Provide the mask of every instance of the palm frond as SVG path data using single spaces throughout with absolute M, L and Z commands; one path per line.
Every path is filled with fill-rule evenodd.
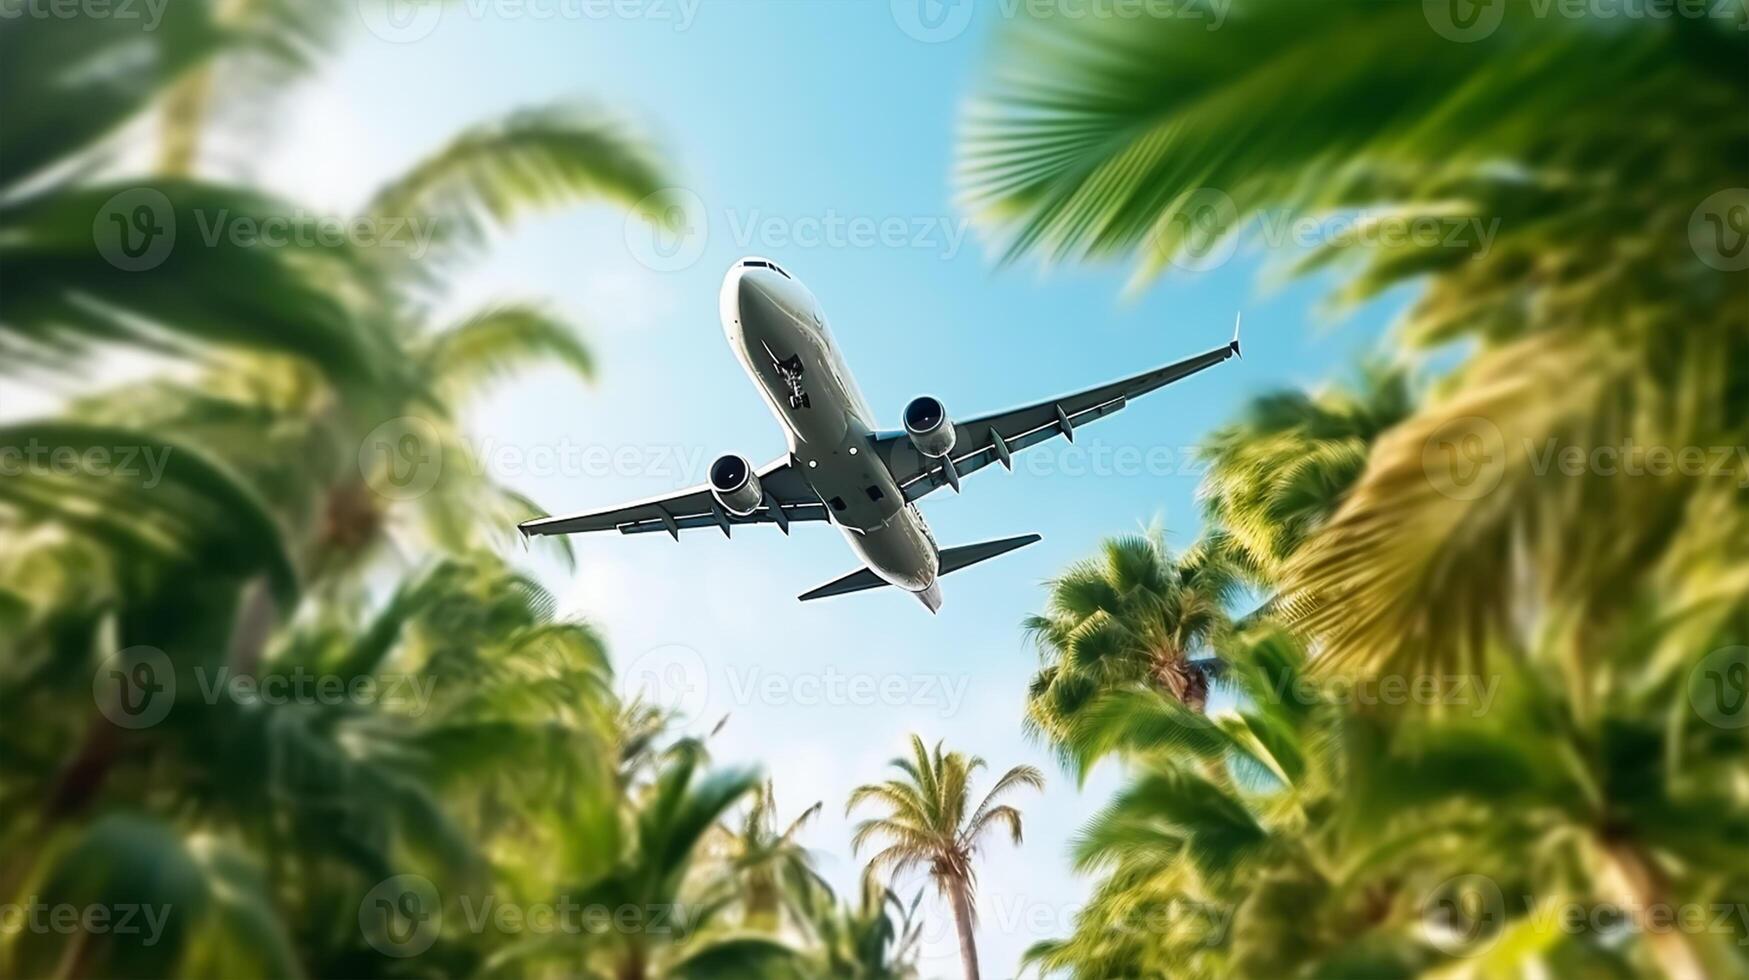
M 583 380 L 594 380 L 595 364 L 576 327 L 538 307 L 506 303 L 483 308 L 425 340 L 421 360 L 433 388 L 448 404 L 458 405 L 490 384 L 525 369 L 549 364 L 567 369 Z
M 220 462 L 198 450 L 127 429 L 58 422 L 43 422 L 0 428 L 0 445 L 28 464 L 25 472 L 0 481 L 0 509 L 9 513 L 16 527 L 50 526 L 97 543 L 114 556 L 125 556 L 128 578 L 147 590 L 161 586 L 149 576 L 194 568 L 233 575 L 242 581 L 260 573 L 268 576 L 283 603 L 288 604 L 297 591 L 299 578 L 288 540 L 255 491 Z M 71 468 L 53 462 L 54 458 L 76 460 Z
M 342 385 L 392 378 L 398 369 L 383 326 L 365 315 L 375 279 L 352 251 L 338 244 L 276 247 L 266 238 L 242 240 L 230 234 L 237 222 L 256 222 L 290 213 L 291 208 L 256 193 L 188 180 L 158 180 L 148 184 L 118 183 L 52 192 L 0 206 L 0 260 L 8 270 L 8 287 L 0 296 L 0 335 L 9 367 L 57 365 L 65 371 L 99 344 L 124 344 L 162 353 L 183 354 L 202 345 L 221 344 L 298 355 Z M 322 242 L 326 239 L 287 232 L 289 241 Z M 144 247 L 135 268 L 124 245 Z
M 630 134 L 624 125 L 587 106 L 560 106 L 523 110 L 472 128 L 380 190 L 366 210 L 369 216 L 433 223 L 437 242 L 451 251 L 480 245 L 489 229 L 505 227 L 523 214 L 597 198 L 630 206 L 653 196 L 670 183 L 657 159 L 642 140 Z

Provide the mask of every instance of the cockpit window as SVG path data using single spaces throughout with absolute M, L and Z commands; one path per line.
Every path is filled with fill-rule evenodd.
M 758 259 L 750 259 L 742 262 L 742 267 L 753 268 L 767 268 L 774 271 L 788 279 L 794 279 L 791 275 L 776 263 Z

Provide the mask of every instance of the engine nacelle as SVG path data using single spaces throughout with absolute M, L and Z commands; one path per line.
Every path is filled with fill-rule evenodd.
M 949 419 L 942 403 L 936 398 L 929 396 L 921 396 L 908 403 L 903 412 L 904 427 L 914 447 L 925 456 L 935 458 L 946 456 L 953 451 L 955 443 L 955 428 Z
M 709 469 L 709 481 L 712 492 L 716 499 L 727 512 L 743 518 L 753 513 L 763 502 L 763 491 L 757 476 L 748 461 L 739 455 L 727 454 L 715 460 Z

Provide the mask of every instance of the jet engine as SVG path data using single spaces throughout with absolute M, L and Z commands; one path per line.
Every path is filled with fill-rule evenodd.
M 914 447 L 925 456 L 935 458 L 947 456 L 955 446 L 955 430 L 940 400 L 930 396 L 921 396 L 908 403 L 903 412 L 904 427 Z
M 715 460 L 709 470 L 709 482 L 713 495 L 726 511 L 736 516 L 743 517 L 750 515 L 762 504 L 764 495 L 758 478 L 749 462 L 739 455 L 727 454 Z

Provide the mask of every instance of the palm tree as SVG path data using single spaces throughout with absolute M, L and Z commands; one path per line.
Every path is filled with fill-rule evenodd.
M 447 550 L 490 542 L 480 528 L 535 513 L 533 504 L 476 478 L 455 418 L 468 397 L 530 365 L 553 363 L 589 378 L 594 365 L 574 326 L 537 301 L 499 301 L 446 322 L 433 322 L 446 270 L 475 256 L 487 237 L 527 213 L 598 198 L 630 206 L 672 183 L 647 145 L 606 113 L 569 104 L 523 110 L 472 127 L 377 190 L 357 219 L 433 230 L 429 255 L 395 241 L 374 247 L 240 245 L 231 235 L 168 251 L 158 263 L 129 271 L 104 249 L 110 210 L 128 204 L 120 219 L 182 229 L 185 243 L 210 216 L 283 220 L 292 207 L 253 191 L 190 177 L 202 127 L 214 119 L 213 99 L 249 98 L 284 73 L 306 70 L 347 9 L 338 4 L 251 0 L 197 0 L 168 9 L 157 30 L 143 32 L 119 18 L 22 18 L 0 26 L 0 47 L 18 142 L 0 156 L 0 255 L 15 281 L 0 301 L 0 371 L 68 371 L 99 345 L 126 343 L 197 365 L 195 376 L 138 385 L 80 407 L 81 419 L 194 439 L 258 482 L 257 489 L 294 528 L 301 574 L 351 568 L 383 540 L 387 502 L 371 491 L 390 462 L 358 451 L 372 429 L 411 417 L 424 454 L 448 472 L 416 509 L 426 532 Z M 95 180 L 117 129 L 159 107 L 164 110 L 162 169 Z M 100 60 L 114 71 L 61 74 L 74 57 Z M 43 110 L 76 107 L 77 123 Z M 154 198 L 136 209 L 131 194 Z
M 952 908 L 967 980 L 978 980 L 979 969 L 973 929 L 976 915 L 974 860 L 986 834 L 1004 825 L 1016 846 L 1022 841 L 1021 813 L 1014 806 L 997 802 L 1001 796 L 1020 786 L 1043 789 L 1043 775 L 1034 767 L 1023 765 L 1010 768 L 996 782 L 975 809 L 968 809 L 971 777 L 987 764 L 979 757 L 944 751 L 939 742 L 932 755 L 918 735 L 911 735 L 911 758 L 900 757 L 891 761 L 903 777 L 857 787 L 848 798 L 846 814 L 867 800 L 884 808 L 887 814 L 859 822 L 851 842 L 855 853 L 873 840 L 884 840 L 887 845 L 869 860 L 867 874 L 898 874 L 924 867 Z
M 151 351 L 177 370 L 166 378 L 84 396 L 64 418 L 5 426 L 0 445 L 136 453 L 136 465 L 106 473 L 31 471 L 0 482 L 0 697 L 22 733 L 0 776 L 5 809 L 0 895 L 35 880 L 86 903 L 135 888 L 134 900 L 194 911 L 152 950 L 25 939 L 0 949 L 6 972 L 82 975 L 372 974 L 385 970 L 347 918 L 371 883 L 409 865 L 460 891 L 490 870 L 534 900 L 555 888 L 547 858 L 578 811 L 620 819 L 620 772 L 596 763 L 624 749 L 600 642 L 583 626 L 552 620 L 553 597 L 488 554 L 497 534 L 534 505 L 482 478 L 462 447 L 459 413 L 467 398 L 519 368 L 554 362 L 588 378 L 594 365 L 574 326 L 535 301 L 505 301 L 438 323 L 440 268 L 467 258 L 522 214 L 590 198 L 635 202 L 668 181 L 648 148 L 603 114 L 564 107 L 518 112 L 467 131 L 372 198 L 365 217 L 425 220 L 441 232 L 429 257 L 384 248 L 240 246 L 224 235 L 204 247 L 172 248 L 157 265 L 130 272 L 105 248 L 104 217 L 128 192 L 156 192 L 143 216 L 193 235 L 202 214 L 267 220 L 292 209 L 257 192 L 191 176 L 209 101 L 188 84 L 222 61 L 280 58 L 274 70 L 299 70 L 310 36 L 261 26 L 314 12 L 311 4 L 194 2 L 167 7 L 159 30 L 143 33 L 122 18 L 21 18 L 0 23 L 0 56 L 10 136 L 0 155 L 0 371 L 75 373 L 93 350 L 117 343 Z M 269 684 L 301 670 L 366 682 L 382 674 L 432 686 L 429 712 L 413 718 L 381 705 L 249 705 L 200 699 L 201 679 L 230 674 Z M 91 675 L 108 653 L 145 643 L 167 655 L 180 695 L 165 722 L 126 733 L 92 709 Z M 375 425 L 417 415 L 448 475 L 417 500 L 394 499 L 358 448 Z M 168 110 L 162 172 L 116 175 L 110 153 L 121 128 L 162 104 Z M 492 943 L 444 941 L 425 961 L 441 973 L 474 972 Z M 410 532 L 419 553 L 456 556 L 423 573 L 376 559 Z
M 1336 927 L 1344 852 L 1324 825 L 1342 788 L 1341 715 L 1303 687 L 1304 653 L 1291 636 L 1275 628 L 1261 628 L 1236 637 L 1226 646 L 1230 682 L 1245 698 L 1245 710 L 1208 719 L 1157 691 L 1134 689 L 1107 692 L 1088 705 L 1063 747 L 1074 770 L 1083 777 L 1102 760 L 1115 757 L 1127 763 L 1132 778 L 1080 831 L 1073 850 L 1077 871 L 1104 874 L 1066 939 L 1041 941 L 1026 952 L 1025 962 L 1043 972 L 1066 972 L 1075 977 L 1276 975 L 1333 951 L 1356 926 Z M 1247 896 L 1281 891 L 1298 895 L 1298 905 L 1267 906 Z
M 0 175 L 0 255 L 21 282 L 0 300 L 0 343 L 7 368 L 41 362 L 63 370 L 96 343 L 126 342 L 182 356 L 191 372 L 85 397 L 70 409 L 76 420 L 9 427 L 8 446 L 141 447 L 170 461 L 167 489 L 141 485 L 147 475 L 26 473 L 0 490 L 0 534 L 12 549 L 51 560 L 70 551 L 60 537 L 75 535 L 84 560 L 116 563 L 98 572 L 122 624 L 152 623 L 106 638 L 121 647 L 150 641 L 182 664 L 228 650 L 227 668 L 248 674 L 260 663 L 275 630 L 300 604 L 342 601 L 372 573 L 391 542 L 407 552 L 469 554 L 502 542 L 516 521 L 539 511 L 533 503 L 485 478 L 462 441 L 458 415 L 467 398 L 517 369 L 554 362 L 588 378 L 594 366 L 574 327 L 535 302 L 496 303 L 433 329 L 430 310 L 441 300 L 431 263 L 458 262 L 522 213 L 595 196 L 630 204 L 667 183 L 648 147 L 599 113 L 563 107 L 525 111 L 473 128 L 380 189 L 363 217 L 424 221 L 441 230 L 431 257 L 390 249 L 237 247 L 224 235 L 210 247 L 173 248 L 160 266 L 133 272 L 118 270 L 92 241 L 92 218 L 118 187 L 145 187 L 165 194 L 180 227 L 194 229 L 193 213 L 268 216 L 285 208 L 258 195 L 189 178 L 148 175 L 115 185 L 79 183 L 75 163 L 100 138 L 152 105 L 151 96 L 184 71 L 229 56 L 266 56 L 247 45 L 259 35 L 222 29 L 206 4 L 188 4 L 145 40 L 158 60 L 115 56 L 115 63 L 139 74 L 126 85 L 107 77 L 60 94 L 92 110 L 76 127 L 24 114 L 43 136 L 27 150 L 11 146 Z M 22 105 L 50 102 L 28 94 L 58 76 L 53 57 L 67 47 L 134 44 L 134 35 L 72 33 L 61 18 L 26 18 L 0 27 L 6 70 L 22 69 L 8 92 Z M 382 476 L 397 460 L 360 452 L 374 428 L 413 417 L 416 453 L 444 472 L 427 492 L 402 498 Z M 65 774 L 82 785 L 100 781 L 115 746 L 96 717 Z M 15 600 L 28 627 L 48 626 L 56 607 Z M 197 615 L 180 587 L 192 579 L 212 581 Z M 222 13 L 300 17 L 265 2 Z M 71 784 L 46 796 L 67 806 L 89 796 Z M 186 641 L 165 623 L 202 630 Z
M 1592 654 L 1613 679 L 1599 690 L 1602 711 L 1579 713 L 1553 655 L 1504 673 L 1500 696 L 1486 715 L 1407 716 L 1364 767 L 1355 767 L 1344 808 L 1353 834 L 1377 839 L 1381 854 L 1406 845 L 1414 861 L 1439 861 L 1446 876 L 1488 875 L 1503 883 L 1507 896 L 1532 896 L 1543 911 L 1565 901 L 1637 911 L 1724 902 L 1718 891 L 1738 888 L 1749 866 L 1730 852 L 1749 825 L 1727 786 L 1745 774 L 1740 737 L 1728 737 L 1696 716 L 1672 725 L 1670 705 L 1687 699 L 1688 665 L 1678 660 L 1648 665 L 1639 646 L 1630 644 Z M 1737 939 L 1747 932 L 1741 924 L 1720 929 L 1637 929 L 1628 956 L 1674 980 L 1741 974 L 1749 964 Z M 1524 903 L 1508 902 L 1502 936 L 1461 925 L 1497 962 L 1534 958 L 1536 947 L 1514 942 L 1515 935 L 1535 929 Z M 1646 636 L 1662 626 L 1650 614 L 1637 610 L 1628 617 Z M 1694 614 L 1674 611 L 1671 617 L 1688 621 Z M 1404 827 L 1417 827 L 1412 845 Z
M 1688 569 L 1716 568 L 1740 542 L 1744 521 L 1729 498 L 1737 466 L 1717 480 L 1552 478 L 1528 447 L 1574 447 L 1584 459 L 1601 447 L 1744 445 L 1749 408 L 1725 364 L 1739 362 L 1749 344 L 1749 272 L 1730 262 L 1723 190 L 1742 184 L 1736 162 L 1749 153 L 1749 95 L 1738 68 L 1749 55 L 1744 10 L 1623 25 L 1586 16 L 1549 18 L 1507 3 L 1493 31 L 1456 43 L 1428 20 L 1435 7 L 1348 0 L 1312 6 L 1284 0 L 1237 2 L 1218 32 L 1183 18 L 1019 25 L 969 118 L 961 154 L 968 199 L 978 218 L 1009 243 L 1009 256 L 1135 257 L 1138 285 L 1179 259 L 1245 236 L 1262 212 L 1498 223 L 1492 239 L 1372 245 L 1354 235 L 1304 256 L 1300 269 L 1344 262 L 1353 273 L 1340 298 L 1356 302 L 1403 283 L 1425 283 L 1399 329 L 1406 344 L 1428 349 L 1461 342 L 1472 352 L 1433 399 L 1379 439 L 1366 472 L 1283 573 L 1286 612 L 1315 634 L 1329 657 L 1379 670 L 1447 670 L 1472 663 L 1501 640 L 1522 649 L 1549 625 L 1566 631 L 1571 685 L 1588 686 L 1585 652 L 1610 627 L 1622 589 L 1649 582 L 1683 555 Z M 1686 513 L 1725 519 L 1712 545 L 1671 535 Z M 1672 139 L 1623 122 L 1652 117 L 1669 125 Z M 1521 615 L 1526 603 L 1563 610 L 1551 620 Z
M 820 882 L 807 850 L 796 843 L 796 836 L 823 810 L 823 803 L 817 801 L 802 811 L 780 833 L 777 828 L 775 787 L 769 779 L 755 791 L 739 829 L 731 834 L 728 842 L 729 860 L 738 870 L 744 923 L 752 928 L 773 932 L 778 925 L 780 912 L 786 910 L 798 920 L 804 917 L 806 896 Z
M 261 130 L 279 115 L 277 104 L 291 84 L 312 70 L 333 46 L 352 11 L 339 0 L 204 0 L 214 26 L 235 40 L 220 53 L 177 79 L 163 96 L 157 114 L 158 149 L 155 168 L 165 175 L 185 175 L 197 171 L 211 156 L 214 142 L 221 153 L 236 153 L 234 144 L 263 138 Z
M 1218 537 L 1207 539 L 1179 556 L 1172 553 L 1158 532 L 1111 539 L 1104 543 L 1101 557 L 1078 563 L 1050 583 L 1047 612 L 1029 617 L 1024 625 L 1038 645 L 1045 663 L 1030 685 L 1026 724 L 1034 732 L 1059 741 L 1085 704 L 1106 690 L 1139 684 L 1167 694 L 1194 711 L 1202 711 L 1209 693 L 1208 660 L 1196 658 L 1228 625 L 1227 609 L 1239 590 L 1238 572 Z
M 8 287 L 0 298 L 0 369 L 11 375 L 31 371 L 70 375 L 97 348 L 119 344 L 154 352 L 184 353 L 217 343 L 287 353 L 323 366 L 332 375 L 366 383 L 393 371 L 392 352 L 340 298 L 368 289 L 369 272 L 349 250 L 332 248 L 282 249 L 242 245 L 223 235 L 206 247 L 169 248 L 160 258 L 150 248 L 173 228 L 192 236 L 198 216 L 225 215 L 260 221 L 292 210 L 256 191 L 175 174 L 160 180 L 116 173 L 108 162 L 117 132 L 147 111 L 181 77 L 244 47 L 265 60 L 282 63 L 298 49 L 268 36 L 230 31 L 218 21 L 210 2 L 167 5 L 155 30 L 143 31 L 128 18 L 9 18 L 0 28 L 0 90 L 6 91 L 10 138 L 0 156 L 0 257 L 8 271 Z M 142 260 L 162 258 L 148 268 L 131 266 L 124 244 Z M 83 59 L 105 66 L 102 72 L 69 69 Z
M 1315 392 L 1295 389 L 1269 393 L 1250 401 L 1238 419 L 1217 429 L 1205 439 L 1198 456 L 1208 465 L 1200 491 L 1209 523 L 1223 532 L 1235 551 L 1235 559 L 1257 584 L 1273 588 L 1292 554 L 1332 516 L 1362 474 L 1374 443 L 1413 411 L 1416 399 L 1405 367 L 1375 362 L 1363 365 L 1354 387 L 1332 386 Z
M 827 888 L 812 888 L 808 926 L 817 943 L 818 975 L 843 980 L 914 980 L 918 975 L 916 964 L 923 925 L 916 915 L 923 893 L 920 889 L 908 905 L 877 878 L 865 875 L 861 880 L 860 894 L 854 906 L 839 901 Z
M 75 413 L 97 422 L 129 422 L 211 445 L 260 485 L 297 533 L 300 566 L 309 579 L 365 571 L 388 544 L 409 552 L 435 546 L 450 552 L 506 543 L 509 528 L 540 508 L 488 479 L 466 443 L 459 416 L 472 400 L 524 369 L 560 366 L 585 382 L 594 376 L 594 363 L 577 326 L 537 301 L 497 301 L 439 322 L 432 311 L 443 304 L 442 271 L 475 256 L 490 233 L 510 228 L 523 214 L 598 197 L 630 206 L 668 182 L 647 146 L 603 113 L 571 105 L 518 111 L 467 130 L 381 187 L 357 219 L 405 222 L 438 230 L 428 254 L 380 246 L 356 256 L 369 270 L 373 287 L 354 298 L 351 307 L 372 334 L 395 353 L 396 369 L 367 386 L 287 358 L 231 353 L 186 382 L 158 379 L 83 401 Z
M 1543 918 L 1565 905 L 1646 909 L 1712 904 L 1749 870 L 1720 849 L 1744 830 L 1738 810 L 1720 796 L 1745 771 L 1740 739 L 1692 717 L 1671 727 L 1665 705 L 1685 695 L 1686 666 L 1679 657 L 1648 665 L 1634 644 L 1607 652 L 1612 677 L 1605 719 L 1581 720 L 1567 701 L 1553 656 L 1494 678 L 1488 701 L 1452 697 L 1439 711 L 1363 704 L 1350 687 L 1325 684 L 1296 637 L 1276 625 L 1247 631 L 1228 644 L 1229 677 L 1244 707 L 1208 720 L 1151 691 L 1115 691 L 1092 704 L 1070 736 L 1069 754 L 1081 775 L 1106 758 L 1123 760 L 1131 777 L 1082 831 L 1073 850 L 1078 871 L 1103 875 L 1070 936 L 1034 945 L 1026 961 L 1041 970 L 1088 978 L 1118 975 L 1222 976 L 1408 974 L 1474 964 L 1478 976 L 1591 970 L 1687 977 L 1733 975 L 1744 965 L 1727 934 L 1651 929 L 1623 938 L 1586 931 L 1550 933 Z M 1450 893 L 1472 879 L 1491 883 L 1497 895 L 1484 907 L 1467 907 Z M 1705 613 L 1670 613 L 1691 628 L 1706 628 Z M 1643 630 L 1668 622 L 1649 610 L 1634 617 Z
M 179 696 L 161 721 L 126 742 L 108 780 L 78 785 L 76 802 L 56 798 L 70 786 L 55 769 L 8 764 L 4 774 L 9 791 L 49 801 L 43 813 L 9 811 L 0 833 L 10 843 L 40 842 L 36 852 L 9 849 L 8 881 L 39 873 L 62 901 L 135 888 L 140 900 L 205 912 L 178 919 L 163 948 L 93 948 L 80 975 L 273 973 L 362 974 L 368 950 L 356 926 L 329 922 L 332 908 L 358 908 L 371 886 L 413 863 L 451 894 L 476 886 L 489 859 L 502 882 L 540 868 L 563 834 L 551 819 L 554 802 L 584 790 L 612 799 L 612 772 L 597 763 L 611 753 L 614 702 L 606 653 L 586 626 L 553 619 L 550 593 L 494 560 L 441 563 L 401 584 L 377 611 L 355 615 L 334 610 L 284 631 L 253 677 L 257 690 L 293 692 L 291 698 L 201 697 L 202 686 L 224 683 L 222 652 L 201 665 L 205 674 L 178 668 Z M 12 709 L 36 718 L 64 699 L 50 673 L 12 691 Z M 63 727 L 19 740 L 31 758 L 53 760 Z M 22 944 L 21 960 L 69 955 L 62 936 Z M 299 683 L 312 677 L 333 678 L 326 697 Z M 331 694 L 357 691 L 363 682 L 382 695 L 372 700 Z M 469 954 L 459 943 L 432 953 L 432 960 Z M 76 817 L 91 809 L 105 814 L 84 825 Z
M 564 894 L 586 909 L 629 910 L 641 917 L 596 934 L 558 935 L 520 951 L 517 955 L 563 963 L 583 962 L 618 980 L 639 980 L 646 977 L 702 978 L 783 975 L 797 962 L 797 953 L 768 934 L 733 925 L 724 914 L 736 904 L 738 891 L 731 864 L 706 860 L 707 841 L 734 806 L 760 788 L 757 773 L 743 769 L 706 770 L 702 743 L 688 739 L 669 748 L 650 785 L 627 787 L 618 805 L 604 809 L 592 808 L 569 828 L 563 852 L 569 884 Z
M 1236 866 L 1225 870 L 1256 886 L 1236 908 L 1230 957 L 1206 973 L 1409 973 L 1444 961 L 1412 936 L 1403 900 L 1468 872 L 1492 876 L 1509 895 L 1709 899 L 1715 886 L 1692 872 L 1721 862 L 1712 849 L 1729 821 L 1703 784 L 1721 785 L 1713 731 L 1692 732 L 1680 680 L 1709 648 L 1742 641 L 1749 582 L 1726 571 L 1749 539 L 1736 462 L 1711 478 L 1551 470 L 1548 446 L 1592 461 L 1600 448 L 1744 445 L 1749 408 L 1738 365 L 1749 348 L 1749 272 L 1727 261 L 1729 198 L 1749 147 L 1748 37 L 1742 9 L 1657 23 L 1538 17 L 1524 5 L 1493 4 L 1499 22 L 1460 42 L 1439 31 L 1440 5 L 1244 0 L 1213 33 L 1185 18 L 1017 26 L 968 121 L 961 159 L 972 209 L 1016 257 L 1135 259 L 1138 286 L 1184 257 L 1205 260 L 1280 212 L 1361 220 L 1498 223 L 1493 239 L 1369 245 L 1360 235 L 1296 256 L 1295 271 L 1341 265 L 1349 275 L 1337 298 L 1354 303 L 1407 283 L 1421 288 L 1397 330 L 1407 348 L 1451 352 L 1455 368 L 1401 418 L 1326 445 L 1259 429 L 1264 446 L 1231 446 L 1234 471 L 1216 474 L 1214 516 L 1272 572 L 1280 612 L 1320 654 L 1319 668 L 1395 678 L 1505 671 L 1525 707 L 1498 708 L 1477 724 L 1455 724 L 1449 713 L 1339 712 L 1342 780 L 1380 793 L 1307 800 L 1302 831 L 1270 819 L 1280 794 L 1245 799 L 1243 782 L 1171 785 L 1129 807 L 1138 834 L 1175 821 L 1189 800 L 1215 801 L 1206 810 L 1312 857 L 1310 878 Z M 1518 973 L 1529 958 L 1555 973 L 1651 971 L 1679 977 L 1741 971 L 1709 939 L 1666 935 L 1628 944 L 1540 933 L 1525 916 L 1465 973 Z M 1172 859 L 1174 842 L 1133 840 L 1112 851 L 1141 877 L 1118 871 L 1070 945 L 1040 949 L 1041 964 L 1140 973 L 1181 971 L 1099 931 L 1100 920 L 1144 901 L 1203 900 L 1206 869 Z M 1271 483 L 1281 452 L 1307 451 L 1316 464 L 1311 488 Z M 1198 757 L 1187 738 L 1161 741 L 1147 772 Z M 1297 751 L 1273 726 L 1247 726 L 1246 742 Z M 1153 875 L 1148 862 L 1197 873 L 1188 885 Z M 1277 951 L 1240 968 L 1241 938 L 1252 951 Z M 1133 710 L 1114 729 L 1147 730 Z M 1331 955 L 1367 956 L 1332 970 Z M 1667 123 L 1667 136 L 1626 120 Z M 1353 436 L 1371 444 L 1360 467 Z

